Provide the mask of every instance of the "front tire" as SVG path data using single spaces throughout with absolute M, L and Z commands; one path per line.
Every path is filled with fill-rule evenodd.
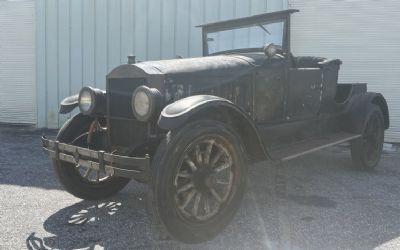
M 358 168 L 367 170 L 371 170 L 375 168 L 380 160 L 383 147 L 384 137 L 384 121 L 382 112 L 380 108 L 376 105 L 371 105 L 367 118 L 367 122 L 365 128 L 361 137 L 352 141 L 351 144 L 351 153 L 353 165 Z
M 53 159 L 53 164 L 57 177 L 61 183 L 68 192 L 76 197 L 87 200 L 97 200 L 107 198 L 114 195 L 124 188 L 129 183 L 130 179 L 114 176 L 100 175 L 100 173 L 89 169 L 85 169 L 81 167 L 77 167 L 73 164 L 66 162 Z M 85 136 L 93 119 L 89 117 L 79 114 L 67 121 L 58 134 L 57 139 L 59 142 L 71 144 L 82 147 L 87 147 L 86 136 Z
M 235 133 L 235 132 L 224 124 L 214 121 L 201 121 L 187 125 L 177 132 L 171 131 L 159 147 L 152 163 L 151 176 L 151 189 L 148 197 L 155 217 L 171 237 L 186 243 L 195 243 L 205 241 L 215 237 L 230 222 L 238 208 L 244 192 L 247 173 L 247 168 L 239 137 Z

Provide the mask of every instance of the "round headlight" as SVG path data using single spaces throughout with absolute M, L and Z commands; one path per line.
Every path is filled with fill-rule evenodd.
M 142 117 L 146 116 L 149 112 L 150 110 L 150 99 L 148 95 L 144 92 L 139 92 L 135 95 L 133 107 L 135 112 L 138 116 Z
M 132 96 L 132 109 L 133 113 L 138 120 L 141 121 L 148 121 L 152 116 L 156 110 L 159 105 L 160 100 L 161 98 L 161 94 L 158 90 L 153 88 L 149 88 L 145 86 L 139 86 L 134 92 Z
M 79 101 L 80 110 L 83 112 L 88 112 L 90 109 L 92 105 L 93 100 L 92 97 L 91 93 L 88 91 L 83 91 L 81 94 Z
M 91 114 L 93 109 L 95 105 L 95 94 L 92 88 L 88 87 L 83 87 L 85 88 L 82 88 L 79 94 L 79 106 L 81 113 L 87 115 Z
M 82 88 L 79 94 L 79 107 L 82 114 L 87 115 L 91 115 L 95 113 L 103 113 L 105 112 L 105 108 L 106 100 L 105 91 L 95 88 L 89 87 L 85 87 L 83 88 Z

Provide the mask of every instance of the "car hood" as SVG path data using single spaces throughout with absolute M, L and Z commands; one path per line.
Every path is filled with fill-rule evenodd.
M 163 74 L 167 80 L 180 83 L 191 83 L 189 84 L 203 83 L 207 82 L 208 84 L 225 82 L 230 81 L 248 73 L 254 68 L 263 64 L 265 59 L 264 54 L 251 54 L 236 54 L 212 56 L 194 58 L 153 61 L 141 62 L 134 65 L 149 74 Z

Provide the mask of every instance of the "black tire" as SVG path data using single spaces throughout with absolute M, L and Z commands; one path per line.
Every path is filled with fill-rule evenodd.
M 171 131 L 159 146 L 152 162 L 150 186 L 148 197 L 149 209 L 155 220 L 166 233 L 173 238 L 186 243 L 197 243 L 214 238 L 219 232 L 223 230 L 232 219 L 240 204 L 246 186 L 247 168 L 244 152 L 239 138 L 229 126 L 215 121 L 200 121 L 188 124 L 178 131 Z M 178 202 L 183 202 L 179 197 L 179 190 L 185 189 L 176 185 L 184 180 L 180 179 L 184 166 L 188 169 L 187 162 L 188 156 L 192 151 L 196 149 L 196 156 L 200 155 L 201 164 L 198 157 L 196 162 L 197 170 L 191 169 L 191 177 L 186 177 L 188 182 L 197 184 L 187 191 L 196 193 L 189 198 L 190 194 L 181 199 L 193 200 L 192 215 L 185 214 L 185 205 L 180 206 Z M 216 187 L 217 184 L 227 185 L 224 188 Z M 203 206 L 199 213 L 199 203 Z M 227 183 L 221 180 L 223 175 Z M 211 143 L 204 147 L 204 142 Z M 224 168 L 215 166 L 223 164 Z M 220 153 L 223 158 L 217 158 Z M 206 150 L 200 151 L 201 146 Z M 197 201 L 197 209 L 194 208 Z M 218 190 L 223 192 L 214 193 Z
M 351 153 L 353 164 L 355 167 L 366 170 L 371 170 L 375 168 L 380 160 L 383 147 L 384 137 L 384 120 L 382 112 L 380 108 L 376 105 L 371 104 L 367 117 L 367 121 L 362 135 L 360 138 L 356 139 L 351 142 Z
M 97 200 L 107 198 L 113 196 L 125 187 L 129 183 L 130 179 L 114 176 L 111 177 L 103 181 L 96 183 L 88 181 L 81 175 L 73 164 L 62 161 L 53 160 L 53 165 L 58 178 L 61 183 L 68 192 L 76 197 L 87 200 Z M 90 124 L 93 120 L 91 117 L 85 116 L 79 114 L 66 122 L 57 135 L 57 141 L 65 143 L 71 143 L 78 137 L 88 131 Z M 79 146 L 85 147 L 85 140 L 80 140 Z

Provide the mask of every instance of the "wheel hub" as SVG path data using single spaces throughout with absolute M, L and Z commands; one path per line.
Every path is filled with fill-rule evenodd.
M 213 176 L 213 172 L 208 169 L 203 169 L 199 170 L 193 174 L 193 178 L 194 188 L 198 191 L 202 193 L 206 193 L 208 192 L 210 188 L 212 188 L 215 182 L 215 178 Z

